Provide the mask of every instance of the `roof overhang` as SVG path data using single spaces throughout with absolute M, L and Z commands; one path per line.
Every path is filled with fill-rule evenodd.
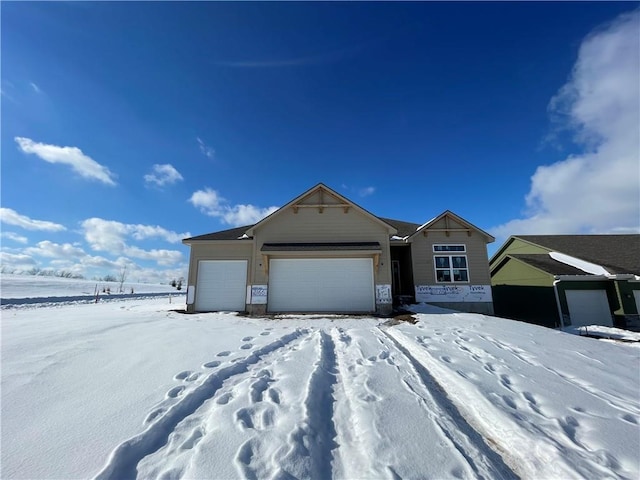
M 387 230 L 390 235 L 397 233 L 397 229 L 335 191 L 323 184 L 321 182 L 289 202 L 285 205 L 261 220 L 259 222 L 247 229 L 245 233 L 249 236 L 253 236 L 256 229 L 260 227 L 282 213 L 291 209 L 295 212 L 301 208 L 317 208 L 321 212 L 326 208 L 338 208 L 343 209 L 345 213 L 352 209 L 361 213 Z M 301 204 L 302 200 L 316 192 L 320 191 L 325 194 L 336 199 L 339 203 L 323 203 L 311 205 Z
M 449 217 L 462 226 L 462 228 L 445 228 L 441 230 L 448 234 L 452 232 L 456 232 L 460 231 L 465 232 L 470 236 L 473 232 L 477 232 L 485 238 L 486 243 L 491 243 L 496 240 L 493 236 L 462 218 L 449 210 L 446 211 L 422 225 L 413 233 L 406 238 L 409 240 L 416 235 L 422 232 L 426 234 L 429 231 L 434 231 L 432 228 L 435 224 L 443 218 Z
M 262 253 L 280 253 L 303 252 L 347 252 L 370 253 L 381 253 L 382 250 L 379 242 L 332 242 L 330 243 L 263 243 L 261 250 Z

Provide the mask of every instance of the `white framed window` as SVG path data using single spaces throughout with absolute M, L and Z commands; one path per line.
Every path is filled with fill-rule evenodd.
M 433 244 L 433 252 L 466 252 L 466 245 L 462 244 Z
M 468 264 L 466 255 L 437 255 L 433 257 L 437 283 L 462 283 L 469 282 L 469 277 Z

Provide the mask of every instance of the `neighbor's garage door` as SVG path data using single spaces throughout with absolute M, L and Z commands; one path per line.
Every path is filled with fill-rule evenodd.
M 328 259 L 272 259 L 269 265 L 268 310 L 274 312 L 371 312 L 375 310 L 373 263 L 371 258 L 330 258 Z
M 200 261 L 198 267 L 195 306 L 196 311 L 245 311 L 247 267 L 247 260 L 217 260 L 215 261 Z
M 572 327 L 573 326 L 596 325 L 613 326 L 607 295 L 605 290 L 565 290 Z

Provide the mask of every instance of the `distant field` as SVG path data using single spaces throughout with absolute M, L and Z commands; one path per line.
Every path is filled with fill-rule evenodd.
M 119 282 L 104 282 L 92 280 L 83 280 L 41 276 L 2 274 L 0 278 L 0 298 L 5 299 L 30 298 L 61 297 L 94 296 L 97 290 L 101 291 L 109 289 L 113 295 L 118 293 L 120 287 Z M 124 282 L 123 287 L 123 293 L 130 294 L 132 290 L 135 294 L 148 293 L 182 293 L 170 285 Z

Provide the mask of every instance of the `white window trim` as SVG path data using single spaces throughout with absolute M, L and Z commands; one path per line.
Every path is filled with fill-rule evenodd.
M 470 283 L 470 273 L 469 264 L 468 260 L 467 255 L 463 255 L 457 254 L 460 252 L 438 252 L 438 254 L 434 256 L 434 262 L 433 260 L 435 278 L 435 282 L 439 284 L 466 284 Z M 463 281 L 458 281 L 454 280 L 454 275 L 453 270 L 467 270 L 467 280 Z M 454 268 L 453 264 L 452 257 L 465 257 L 466 268 Z M 437 257 L 449 257 L 449 267 L 447 268 L 438 268 L 435 259 Z M 438 281 L 438 270 L 448 270 L 449 270 L 451 281 Z
M 433 244 L 432 247 L 433 252 L 439 254 L 447 254 L 462 253 L 466 253 L 466 245 L 464 244 Z M 462 250 L 456 251 L 438 251 L 437 252 L 436 247 L 462 247 Z

